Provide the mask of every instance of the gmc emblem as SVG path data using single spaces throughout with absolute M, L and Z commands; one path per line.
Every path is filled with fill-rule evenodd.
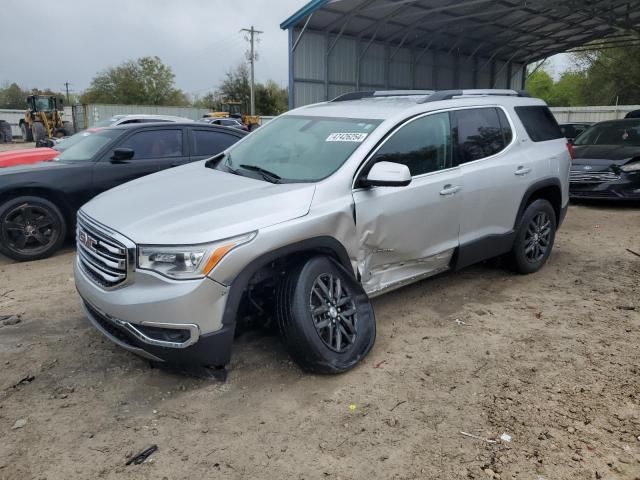
M 95 251 L 95 246 L 96 246 L 98 242 L 93 238 L 88 235 L 85 231 L 81 230 L 80 229 L 78 237 L 78 241 L 88 249 L 94 251 Z

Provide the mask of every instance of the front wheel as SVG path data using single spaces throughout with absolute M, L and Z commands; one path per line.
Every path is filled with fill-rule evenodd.
M 65 239 L 67 229 L 65 220 L 58 207 L 50 201 L 43 198 L 30 196 L 23 196 L 8 201 L 0 206 L 0 253 L 18 261 L 27 261 L 47 258 L 60 249 Z
M 299 265 L 289 273 L 280 286 L 277 298 L 277 321 L 282 338 L 291 357 L 306 371 L 317 373 L 341 373 L 352 368 L 368 354 L 374 344 L 376 333 L 375 317 L 370 301 L 360 285 L 345 271 L 332 260 L 326 257 L 314 257 Z
M 20 126 L 22 137 L 24 142 L 29 142 L 33 141 L 33 136 L 31 128 L 25 123 L 24 122 L 20 124 Z
M 551 204 L 547 200 L 539 199 L 531 203 L 526 209 L 523 215 L 519 226 L 511 253 L 513 267 L 518 273 L 527 274 L 536 272 L 542 268 L 550 256 L 554 243 L 557 224 L 556 214 Z
M 46 130 L 44 126 L 41 122 L 34 122 L 31 129 L 33 141 L 35 141 L 37 145 L 46 138 L 47 134 Z

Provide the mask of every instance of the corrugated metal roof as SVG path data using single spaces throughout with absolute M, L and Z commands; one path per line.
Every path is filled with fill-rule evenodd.
M 309 30 L 337 35 L 355 37 L 365 41 L 383 42 L 398 48 L 408 46 L 419 49 L 447 51 L 505 61 L 528 63 L 584 45 L 594 40 L 605 38 L 614 45 L 637 44 L 640 40 L 640 0 L 465 0 L 461 1 L 441 0 L 313 0 L 281 24 L 281 28 L 301 28 L 306 24 Z

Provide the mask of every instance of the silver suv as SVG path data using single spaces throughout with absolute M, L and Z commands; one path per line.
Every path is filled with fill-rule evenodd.
M 303 107 L 284 114 L 214 158 L 145 177 L 113 189 L 83 206 L 78 216 L 75 280 L 89 319 L 97 329 L 121 347 L 153 360 L 182 365 L 225 366 L 230 360 L 232 340 L 239 327 L 259 322 L 276 324 L 288 352 L 304 370 L 326 373 L 345 372 L 361 360 L 373 346 L 377 327 L 369 298 L 447 270 L 457 270 L 492 257 L 505 256 L 518 273 L 539 271 L 550 255 L 556 231 L 568 207 L 568 179 L 571 159 L 566 140 L 545 103 L 514 91 L 354 92 L 325 103 Z

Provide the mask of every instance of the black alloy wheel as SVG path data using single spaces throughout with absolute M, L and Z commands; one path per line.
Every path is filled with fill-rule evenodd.
M 309 307 L 315 328 L 323 343 L 334 352 L 341 353 L 349 349 L 357 339 L 357 310 L 351 295 L 344 289 L 341 279 L 329 273 L 325 273 L 317 277 L 312 287 Z
M 288 352 L 300 367 L 308 372 L 321 373 L 340 373 L 351 369 L 361 361 L 371 349 L 375 341 L 376 332 L 375 317 L 369 298 L 352 274 L 332 258 L 323 256 L 314 256 L 291 266 L 278 288 L 276 303 L 276 319 L 282 340 Z
M 519 273 L 528 274 L 536 272 L 542 268 L 550 256 L 554 244 L 557 221 L 555 210 L 547 199 L 537 199 L 527 206 L 519 222 L 514 243 L 510 255 L 512 267 Z
M 46 258 L 59 249 L 66 235 L 66 226 L 62 215 L 57 207 L 47 200 L 35 197 L 22 197 L 5 203 L 0 209 L 0 252 L 13 259 L 23 261 Z
M 537 263 L 545 256 L 550 245 L 551 235 L 551 220 L 545 212 L 539 212 L 531 221 L 528 226 L 525 237 L 525 257 L 532 263 Z

